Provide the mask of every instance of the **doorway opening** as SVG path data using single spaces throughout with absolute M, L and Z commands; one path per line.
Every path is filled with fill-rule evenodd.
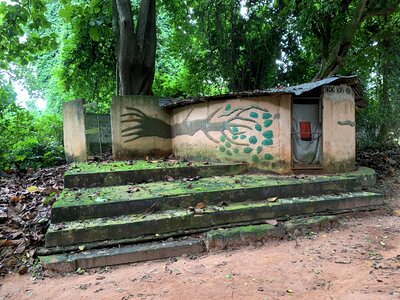
M 320 98 L 315 97 L 306 98 L 294 97 L 292 104 L 292 155 L 293 169 L 321 169 L 322 153 L 322 124 L 321 103 Z

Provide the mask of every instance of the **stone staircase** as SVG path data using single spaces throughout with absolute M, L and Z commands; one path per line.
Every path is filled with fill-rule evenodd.
M 65 271 L 163 258 L 206 251 L 204 236 L 209 232 L 221 228 L 233 228 L 237 231 L 244 226 L 261 224 L 265 225 L 266 220 L 287 220 L 293 217 L 334 214 L 357 210 L 372 209 L 383 204 L 383 197 L 379 194 L 367 191 L 375 184 L 375 173 L 371 169 L 363 168 L 351 173 L 327 176 L 279 176 L 249 173 L 245 164 L 220 164 L 177 162 L 158 162 L 135 161 L 104 164 L 79 164 L 72 167 L 65 175 L 65 184 L 66 188 L 52 208 L 51 225 L 46 235 L 45 247 L 38 251 L 41 260 L 46 267 Z

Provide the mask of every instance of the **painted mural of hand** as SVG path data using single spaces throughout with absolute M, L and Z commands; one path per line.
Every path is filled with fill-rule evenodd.
M 159 119 L 147 116 L 145 113 L 138 109 L 131 107 L 126 107 L 125 109 L 130 111 L 121 115 L 121 123 L 130 123 L 134 124 L 121 130 L 122 136 L 124 139 L 124 144 L 144 137 L 150 137 L 171 138 L 171 126 L 165 122 Z

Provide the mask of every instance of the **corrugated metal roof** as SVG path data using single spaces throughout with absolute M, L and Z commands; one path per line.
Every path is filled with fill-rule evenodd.
M 289 87 L 282 87 L 242 92 L 232 93 L 213 96 L 182 99 L 160 98 L 159 102 L 161 107 L 168 108 L 173 108 L 203 102 L 233 98 L 253 97 L 260 96 L 278 94 L 290 94 L 298 96 L 322 86 L 332 84 L 338 85 L 339 84 L 346 84 L 352 87 L 356 97 L 357 105 L 361 107 L 366 106 L 366 104 L 363 100 L 363 92 L 359 80 L 357 76 L 333 76 L 320 80 Z
M 285 93 L 294 94 L 297 96 L 299 96 L 304 93 L 312 90 L 321 86 L 331 84 L 339 80 L 344 80 L 346 81 L 350 79 L 355 79 L 358 77 L 354 76 L 345 76 L 347 77 L 341 76 L 343 77 L 331 77 L 320 80 L 313 82 L 306 83 L 295 86 L 290 87 L 278 88 L 273 88 L 265 90 L 273 94 L 276 93 Z

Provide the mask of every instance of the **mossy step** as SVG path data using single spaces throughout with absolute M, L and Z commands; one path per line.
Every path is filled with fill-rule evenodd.
M 185 209 L 202 201 L 207 205 L 215 205 L 222 201 L 228 204 L 240 202 L 265 200 L 270 197 L 278 197 L 282 198 L 318 195 L 354 191 L 361 188 L 354 176 L 344 175 L 336 176 L 292 177 L 288 176 L 284 177 L 260 175 L 238 175 L 207 178 L 202 178 L 195 181 L 156 182 L 131 186 L 119 186 L 76 190 L 68 189 L 64 190 L 52 208 L 51 222 L 60 222 L 105 217 L 119 216 L 123 214 L 137 214 L 168 210 L 179 208 Z
M 172 241 L 156 242 L 118 247 L 86 251 L 86 250 L 74 253 L 59 254 L 39 257 L 40 261 L 45 268 L 61 272 L 73 272 L 80 268 L 83 270 L 91 268 L 108 266 L 166 258 L 179 256 L 185 254 L 196 254 L 204 252 L 205 248 L 202 240 L 193 238 L 176 241 Z
M 229 228 L 220 228 L 209 231 L 205 234 L 204 240 L 208 251 L 216 251 L 233 248 L 237 248 L 246 245 L 256 245 L 272 239 L 281 239 L 287 236 L 305 235 L 305 234 L 317 232 L 321 230 L 329 230 L 335 227 L 339 224 L 338 217 L 333 215 L 327 216 L 319 215 L 308 217 L 290 219 L 284 222 L 279 222 L 275 225 L 263 224 L 240 226 Z
M 235 175 L 247 172 L 247 165 L 240 163 L 210 163 L 206 162 L 160 161 L 154 161 L 136 160 L 134 161 L 128 161 L 105 163 L 81 163 L 72 165 L 67 171 L 64 176 L 64 184 L 66 188 L 72 188 L 99 187 L 132 184 L 154 181 L 164 181 L 167 176 L 171 177 L 175 179 L 192 178 L 198 176 L 203 177 L 207 177 L 219 175 Z
M 196 213 L 186 210 L 174 210 L 151 214 L 139 214 L 110 218 L 100 218 L 81 221 L 68 222 L 51 225 L 46 235 L 46 247 L 76 245 L 98 241 L 129 238 L 150 234 L 173 233 L 180 230 L 206 228 L 230 224 L 290 216 L 327 212 L 337 212 L 345 210 L 382 205 L 383 197 L 378 194 L 366 192 L 356 192 L 337 195 L 327 195 L 304 198 L 295 198 L 279 199 L 275 202 L 266 201 L 251 203 L 237 203 L 222 207 L 209 205 L 200 213 Z

